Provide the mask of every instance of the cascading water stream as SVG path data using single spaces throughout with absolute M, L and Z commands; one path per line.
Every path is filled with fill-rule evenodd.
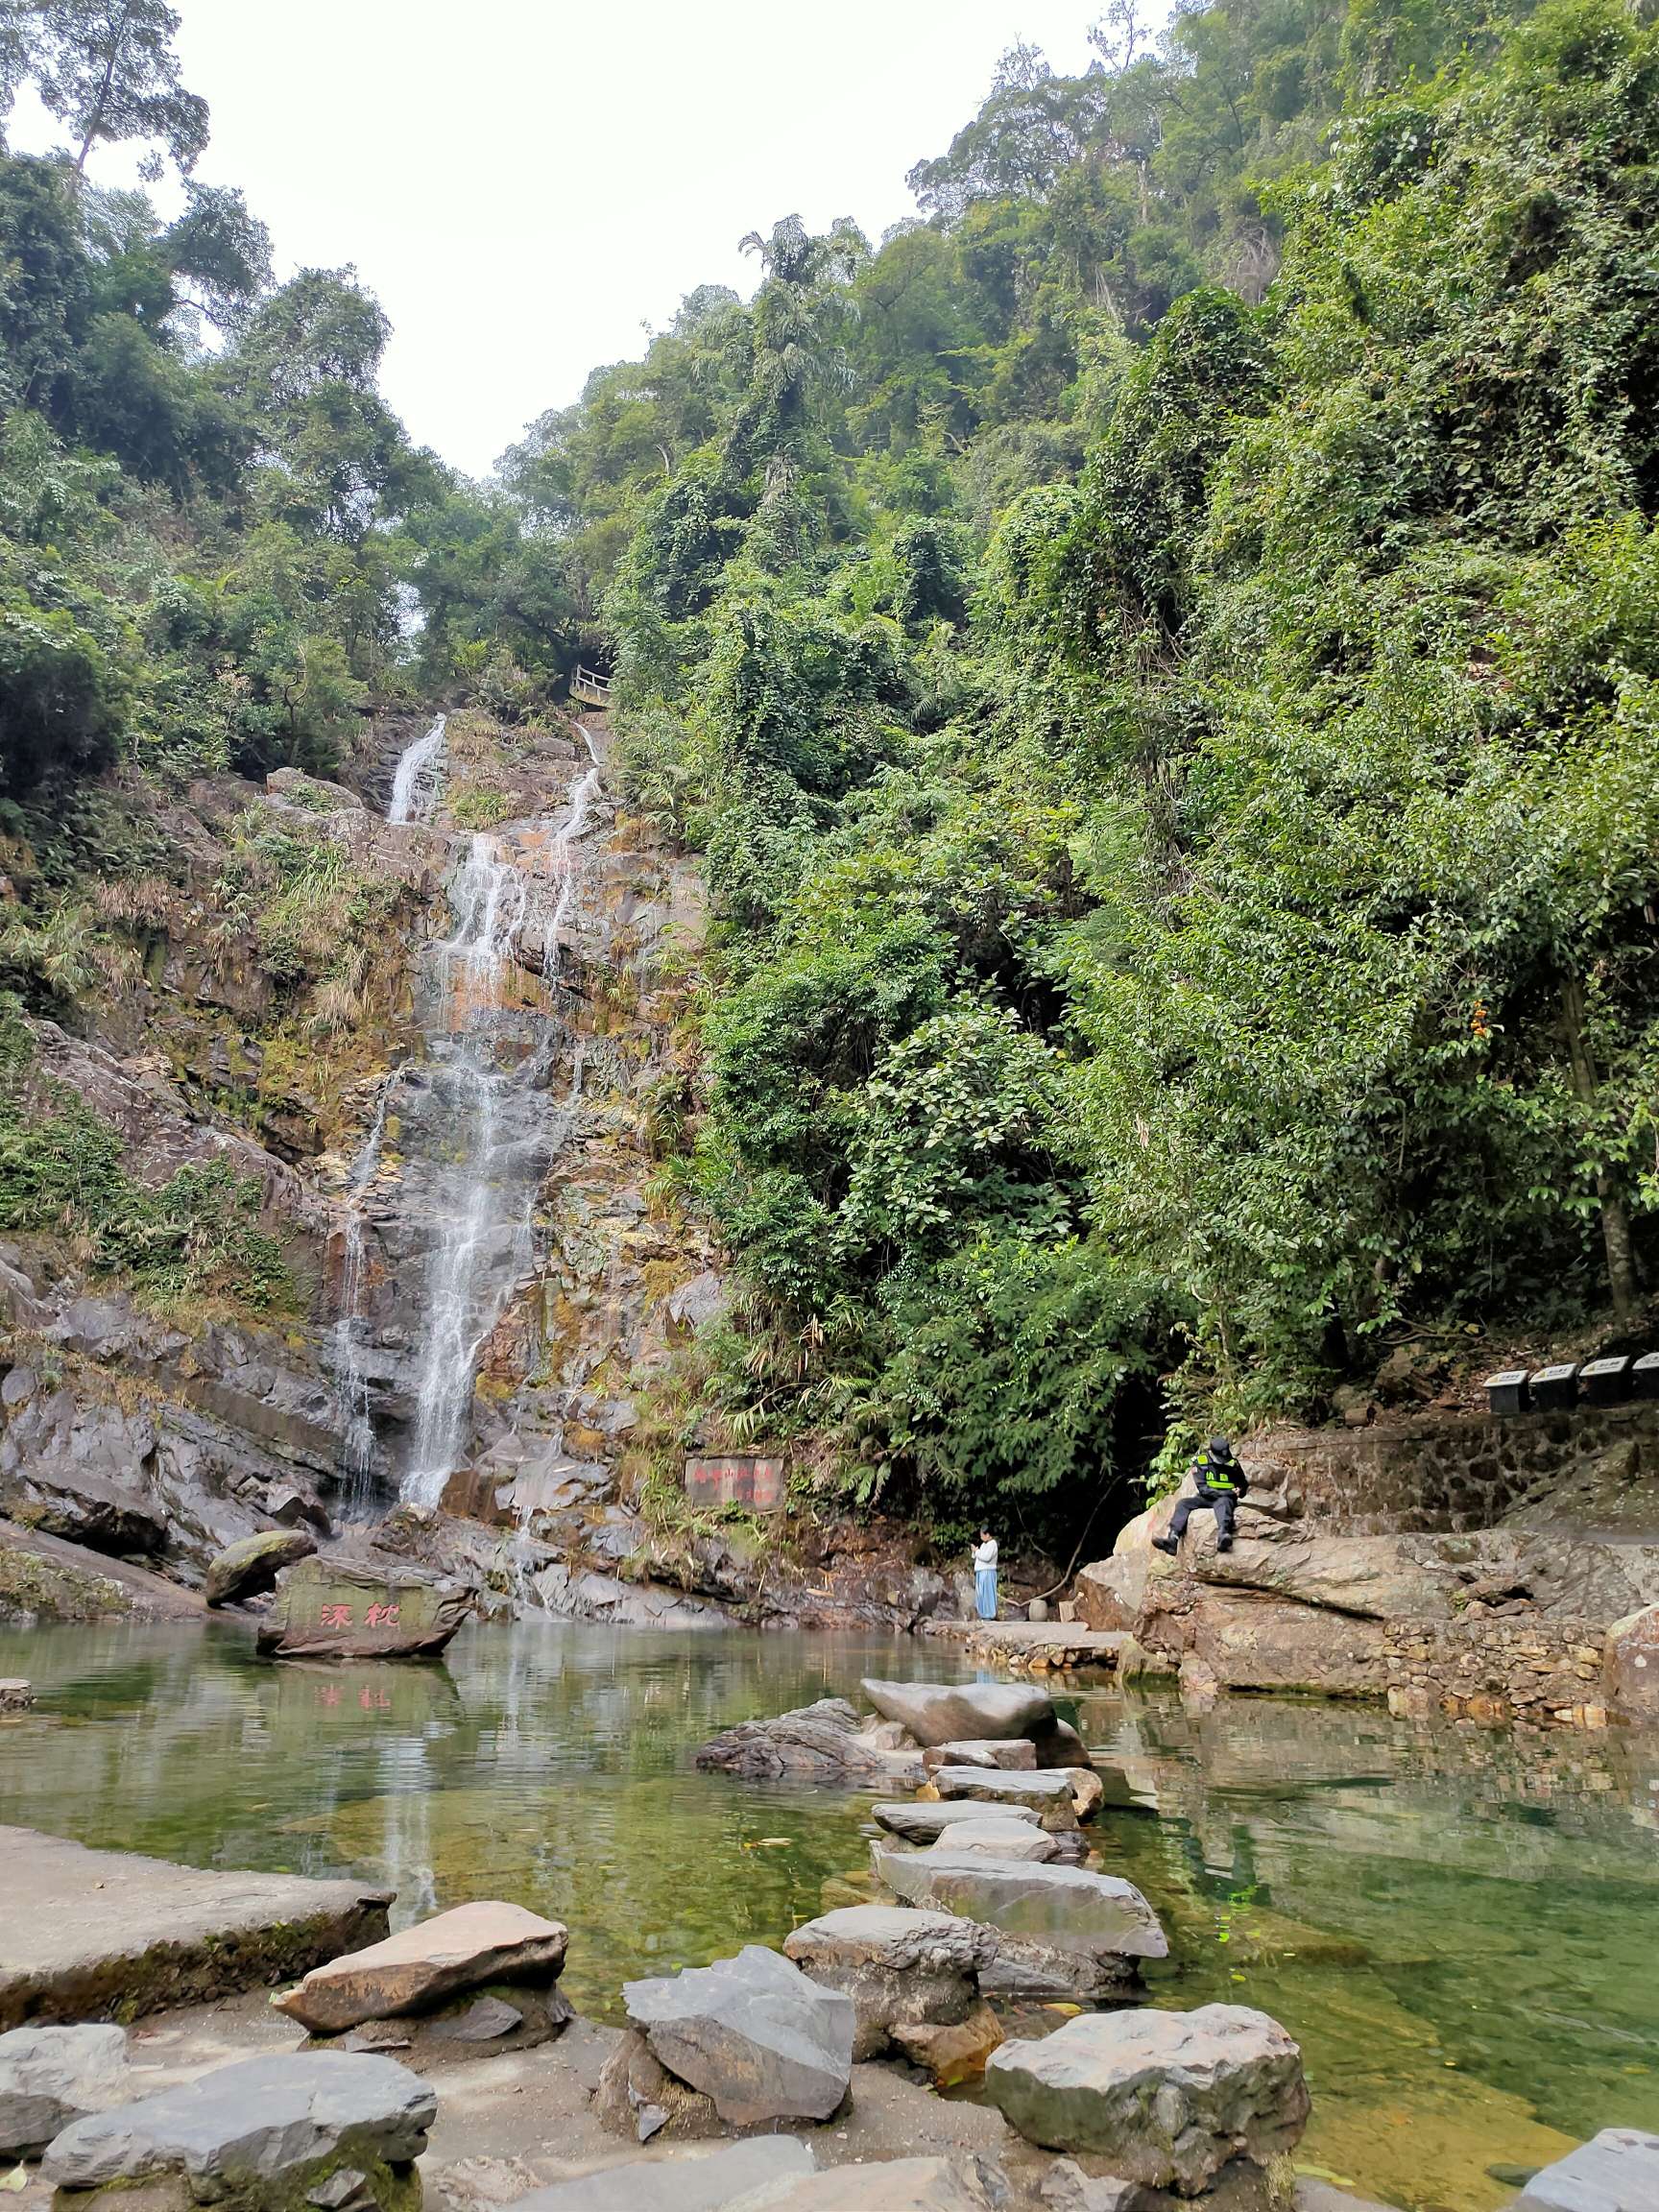
M 442 779 L 447 716 L 440 713 L 423 735 L 407 748 L 397 764 L 387 819 L 394 826 L 428 821 L 434 809 Z
M 419 989 L 427 1055 L 398 1076 L 397 1227 L 421 1273 L 419 1336 L 412 1364 L 414 1419 L 400 1494 L 410 1503 L 435 1504 L 468 1447 L 476 1373 L 485 1347 L 534 1264 L 534 1208 L 548 1167 L 574 1124 L 583 1076 L 578 1046 L 568 1097 L 556 1109 L 546 1094 L 563 1034 L 520 972 L 516 948 L 535 908 L 545 914 L 543 966 L 550 974 L 581 881 L 578 844 L 588 828 L 601 771 L 590 734 L 581 730 L 589 760 L 550 837 L 541 824 L 473 835 L 450 887 L 451 931 L 424 955 Z M 365 1511 L 375 1496 L 377 1442 L 364 1360 L 368 1275 L 363 1231 L 363 1199 L 380 1174 L 391 1084 L 350 1178 L 335 1350 L 349 1510 Z M 390 820 L 424 820 L 434 808 L 442 773 L 443 717 L 399 759 Z

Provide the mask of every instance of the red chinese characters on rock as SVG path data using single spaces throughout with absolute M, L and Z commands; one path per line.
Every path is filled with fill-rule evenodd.
M 399 1624 L 400 1607 L 397 1603 L 370 1604 L 366 1616 L 366 1625 L 370 1627 L 385 1626 L 394 1627 Z
M 319 1612 L 319 1625 L 324 1628 L 348 1628 L 353 1624 L 352 1608 L 342 1604 L 324 1605 Z

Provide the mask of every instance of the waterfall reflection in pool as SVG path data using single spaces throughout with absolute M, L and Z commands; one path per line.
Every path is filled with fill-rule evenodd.
M 1605 2124 L 1659 2128 L 1659 1743 L 1631 1734 L 1533 1736 L 1395 1721 L 1374 1708 L 1236 1699 L 1190 1718 L 1172 1697 L 1083 1695 L 1077 1716 L 1101 1758 L 1124 1766 L 1143 1810 L 1104 1815 L 1094 1833 L 1107 1867 L 1138 1882 L 1166 1920 L 1175 1958 L 1153 1981 L 1153 2001 L 1182 2007 L 1227 1997 L 1279 2016 L 1303 2041 L 1315 2104 L 1301 2160 L 1400 2206 L 1491 2212 L 1513 2193 L 1487 2169 L 1535 2166 Z M 399 1919 L 472 1897 L 501 1895 L 567 1920 L 574 1932 L 565 1985 L 582 2009 L 614 2019 L 622 1981 L 781 1937 L 823 1908 L 823 1886 L 864 1867 L 867 1798 L 748 1786 L 690 1769 L 693 1747 L 728 1722 L 854 1688 L 861 1672 L 942 1674 L 951 1662 L 930 1646 L 823 1638 L 630 1634 L 532 1623 L 464 1630 L 445 1666 L 258 1667 L 236 1628 L 0 1630 L 0 1672 L 33 1676 L 37 1709 L 0 1733 L 0 1818 L 198 1863 L 372 1875 L 397 1886 Z

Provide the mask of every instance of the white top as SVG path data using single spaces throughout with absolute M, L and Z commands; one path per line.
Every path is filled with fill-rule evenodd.
M 995 1570 L 998 1563 L 998 1552 L 997 1541 L 993 1538 L 989 1538 L 974 1549 L 973 1554 L 975 1571 Z

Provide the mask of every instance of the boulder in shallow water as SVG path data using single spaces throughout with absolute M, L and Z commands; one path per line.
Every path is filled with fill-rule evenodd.
M 997 1957 L 998 1932 L 950 1915 L 878 1905 L 836 1910 L 797 1929 L 784 1940 L 784 1955 L 821 1986 L 841 1991 L 853 2000 L 855 2012 L 854 2060 L 873 2058 L 887 2051 L 897 2026 L 924 2023 L 959 2024 L 976 2005 L 978 1974 Z
M 922 1778 L 919 1756 L 883 1743 L 873 1734 L 861 1733 L 860 1716 L 846 1699 L 827 1698 L 781 1716 L 739 1723 L 702 1746 L 694 1757 L 698 1769 L 729 1772 L 747 1780 L 796 1780 L 890 1787 Z
M 0 2154 L 10 2157 L 36 2154 L 75 2120 L 116 2104 L 131 2093 L 126 2031 L 114 2025 L 21 2027 L 0 2035 Z
M 880 1717 L 901 1723 L 924 1748 L 956 1741 L 999 1740 L 1036 1736 L 1051 1730 L 1057 1719 L 1049 1694 L 1040 1689 L 1001 1684 L 941 1685 L 864 1679 L 860 1687 Z
M 431 2086 L 392 2059 L 374 2056 L 299 2054 L 257 2057 L 73 2124 L 52 2142 L 43 2164 L 44 2177 L 60 2190 L 129 2192 L 134 2183 L 177 2177 L 180 2203 L 224 2201 L 242 2212 L 285 2212 L 345 2171 L 360 2176 L 344 2200 L 377 2203 L 391 2212 L 420 2204 L 419 2181 L 408 2170 L 424 2150 L 438 2104 Z
M 910 1905 L 988 1924 L 1004 1936 L 994 1967 L 986 1970 L 985 1984 L 996 1989 L 1048 1986 L 1042 1975 L 1024 1982 L 1010 1968 L 1010 1959 L 1022 1944 L 1058 1957 L 1059 1966 L 1043 1960 L 1044 1973 L 1058 1984 L 1057 1993 L 1097 1993 L 1098 1988 L 1132 1984 L 1140 1960 L 1166 1958 L 1168 1943 L 1155 1913 L 1139 1889 L 1121 1878 L 1069 1866 L 1001 1861 L 971 1853 L 953 1853 L 943 1844 L 925 1852 L 876 1851 L 875 1868 L 883 1885 Z M 1079 1960 L 1087 1968 L 1079 1980 L 1074 1967 Z
M 1029 1738 L 1021 1738 L 963 1741 L 929 1747 L 922 1753 L 924 1768 L 930 1774 L 941 1767 L 965 1767 L 983 1770 L 1034 1771 L 1038 1764 L 1035 1745 Z
M 476 1901 L 415 1923 L 379 1942 L 314 1967 L 297 1986 L 274 2000 L 277 2008 L 315 2032 L 336 2033 L 367 2022 L 426 2010 L 450 1997 L 498 1981 L 534 1986 L 553 1984 L 563 1968 L 568 1941 L 567 1928 L 506 1901 Z
M 214 1556 L 206 1571 L 204 1597 L 209 1607 L 217 1607 L 272 1590 L 281 1570 L 316 1553 L 317 1541 L 310 1532 L 295 1528 L 280 1528 L 254 1533 L 232 1544 Z
M 1070 1771 L 1064 1769 L 1023 1773 L 994 1772 L 976 1768 L 940 1767 L 930 1776 L 931 1786 L 941 1801 L 970 1800 L 1000 1807 L 1022 1807 L 1034 1812 L 1043 1826 L 1051 1830 L 1073 1829 L 1079 1821 Z
M 1032 1821 L 993 1816 L 981 1821 L 961 1821 L 941 1832 L 928 1848 L 940 1856 L 966 1853 L 1006 1862 L 1046 1863 L 1058 1863 L 1065 1853 L 1062 1839 Z
M 1636 2129 L 1610 2128 L 1531 2177 L 1512 2212 L 1650 2212 L 1659 2205 L 1659 2135 Z
M 1306 2124 L 1310 2104 L 1298 2048 L 1286 2032 L 1267 2015 L 1240 2006 L 1210 2005 L 1190 2012 L 1146 2011 L 1080 2016 L 1041 2041 L 1004 2044 L 986 2068 L 986 2095 L 1026 2139 L 1059 2151 L 1097 2153 L 1125 2178 L 1191 2195 L 1207 2187 L 1232 2159 L 1243 2157 L 1260 2164 L 1295 2147 Z
M 850 2089 L 856 2015 L 853 2001 L 840 1991 L 821 1987 L 787 1960 L 759 1946 L 748 1946 L 735 1957 L 674 1976 L 626 1983 L 622 1991 L 629 2019 L 644 2037 L 654 2057 L 678 2080 L 711 2099 L 721 2121 L 739 2128 L 790 2119 L 825 2120 L 837 2110 Z
M 29 1710 L 36 1700 L 32 1684 L 26 1677 L 0 1678 L 0 1713 L 15 1713 Z
M 928 1800 L 879 1802 L 872 1806 L 872 1816 L 879 1828 L 911 1843 L 929 1844 L 953 1826 L 963 1823 L 983 1823 L 989 1819 L 1022 1822 L 1035 1828 L 1040 1825 L 1037 1814 L 1030 1807 L 1011 1804 L 992 1807 L 975 1800 L 943 1802 Z
M 459 1580 L 373 1559 L 345 1559 L 335 1556 L 302 1559 L 282 1573 L 275 1604 L 260 1625 L 256 1640 L 259 1652 L 273 1657 L 432 1657 L 444 1649 L 475 1609 L 476 1589 Z

